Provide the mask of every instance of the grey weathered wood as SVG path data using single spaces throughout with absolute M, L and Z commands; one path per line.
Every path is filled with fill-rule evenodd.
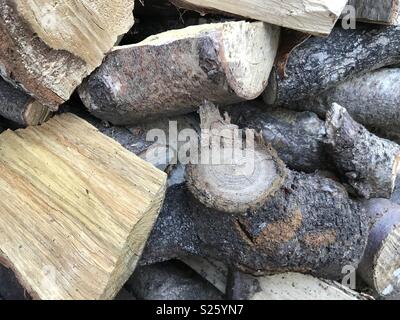
M 302 100 L 287 105 L 286 107 L 291 109 L 305 111 L 311 111 L 317 113 L 320 117 L 325 117 L 327 111 L 334 102 L 344 106 L 354 119 L 365 126 L 369 129 L 379 134 L 394 140 L 400 142 L 400 111 L 399 107 L 400 103 L 400 69 L 396 68 L 385 68 L 351 78 L 324 92 Z
M 374 23 L 391 24 L 396 24 L 399 12 L 399 0 L 349 0 L 348 5 L 352 5 L 356 10 L 356 18 L 362 21 Z
M 326 90 L 351 77 L 389 65 L 400 63 L 400 26 L 384 26 L 374 27 L 359 24 L 355 30 L 345 30 L 340 27 L 335 28 L 329 38 L 310 38 L 291 52 L 286 67 L 286 77 L 275 70 L 271 75 L 269 84 L 263 96 L 266 103 L 279 105 L 292 103 L 294 101 L 303 99 L 309 96 L 315 96 Z
M 327 142 L 330 148 L 330 152 L 335 162 L 336 166 L 345 179 L 355 190 L 359 195 L 365 198 L 390 198 L 394 190 L 396 178 L 399 172 L 400 156 L 400 146 L 393 142 L 385 139 L 380 138 L 371 133 L 361 125 L 352 119 L 346 109 L 334 103 L 328 112 L 326 122 Z

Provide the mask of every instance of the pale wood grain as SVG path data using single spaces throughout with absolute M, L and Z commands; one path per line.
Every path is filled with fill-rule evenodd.
M 23 130 L 3 132 L 0 138 L 0 260 L 14 271 L 21 283 L 35 299 L 106 299 L 113 298 L 133 271 L 161 206 L 165 194 L 166 175 L 146 162 L 137 157 L 81 119 L 71 114 L 66 114 L 54 118 L 44 125 Z

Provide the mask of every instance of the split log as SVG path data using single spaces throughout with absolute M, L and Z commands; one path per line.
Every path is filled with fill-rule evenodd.
M 400 129 L 398 125 L 400 118 L 400 113 L 398 107 L 400 104 L 400 97 L 398 93 L 400 90 L 400 69 L 396 68 L 388 68 L 375 71 L 349 79 L 326 91 L 315 96 L 287 105 L 288 108 L 305 111 L 305 110 L 315 112 L 321 117 L 325 117 L 327 111 L 331 106 L 335 102 L 346 107 L 347 110 L 355 120 L 375 132 L 386 137 L 400 142 Z
M 125 287 L 141 300 L 220 300 L 224 297 L 219 291 L 206 281 L 194 271 L 180 261 L 167 261 L 169 262 L 160 263 L 148 266 L 138 267 L 127 283 Z
M 243 0 L 239 2 L 235 0 L 172 0 L 170 1 L 179 7 L 197 11 L 203 14 L 208 13 L 222 12 L 253 19 L 258 20 L 308 33 L 319 35 L 328 35 L 332 29 L 347 3 L 347 0 L 338 0 L 334 1 L 324 0 L 292 0 L 283 2 L 281 1 L 277 2 L 273 0 Z
M 378 1 L 374 0 L 349 0 L 348 4 L 353 6 L 356 10 L 356 17 L 358 20 L 372 23 L 391 24 L 396 24 L 397 20 L 399 16 L 399 7 L 400 3 L 399 0 L 382 0 Z
M 367 199 L 372 198 L 390 198 L 394 189 L 397 176 L 399 171 L 400 151 L 400 147 L 395 143 L 388 140 L 379 138 L 371 133 L 361 125 L 354 121 L 346 110 L 337 104 L 333 104 L 327 115 L 326 123 L 327 141 L 332 156 L 338 169 L 359 195 Z
M 256 277 L 238 272 L 231 272 L 228 282 L 228 298 L 235 300 L 367 300 L 372 298 L 358 293 L 335 281 L 323 280 L 307 275 L 296 273 L 288 273 L 264 277 Z
M 339 27 L 335 28 L 329 38 L 310 38 L 292 51 L 287 62 L 284 74 L 275 70 L 271 74 L 269 84 L 264 94 L 264 101 L 268 104 L 283 105 L 312 96 L 316 96 L 322 92 L 353 76 L 375 70 L 385 66 L 396 64 L 400 62 L 400 26 L 380 26 L 375 28 L 359 25 L 356 30 L 345 30 Z
M 246 99 L 253 99 L 260 95 L 266 86 L 276 53 L 279 40 L 279 29 L 260 22 L 250 23 L 241 21 L 194 26 L 183 29 L 170 31 L 153 36 L 138 44 L 115 48 L 108 56 L 103 64 L 81 87 L 79 91 L 84 104 L 95 116 L 115 124 L 125 125 L 168 115 L 188 113 L 195 110 L 206 99 L 222 105 L 227 105 Z
M 22 91 L 0 78 L 0 115 L 20 125 L 24 126 L 37 125 L 43 123 L 50 117 L 51 113 L 49 109 L 36 101 L 31 97 Z
M 322 170 L 335 171 L 335 167 L 326 149 L 326 133 L 324 121 L 319 118 L 315 113 L 309 112 L 298 112 L 282 108 L 272 108 L 259 101 L 248 101 L 232 106 L 229 110 L 231 116 L 240 128 L 250 128 L 262 133 L 264 141 L 270 144 L 277 151 L 278 155 L 290 169 L 302 172 L 312 173 L 318 170 Z
M 400 206 L 385 199 L 372 199 L 364 203 L 368 215 L 371 220 L 371 228 L 368 242 L 364 256 L 358 268 L 358 273 L 376 293 L 381 297 L 387 298 L 400 294 L 400 254 L 399 250 L 400 246 Z
M 133 26 L 133 14 L 134 0 L 101 0 L 97 1 L 87 0 L 71 0 L 67 1 L 45 0 L 40 1 L 36 0 L 27 1 L 23 0 L 1 0 L 0 23 L 0 60 L 2 76 L 12 80 L 41 103 L 55 110 L 59 105 L 68 100 L 75 89 L 94 69 L 100 65 L 105 55 L 117 41 L 118 37 L 128 31 Z
M 79 118 L 70 114 L 64 114 L 54 118 L 43 125 L 22 130 L 4 132 L 0 137 L 0 199 L 3 199 L 0 211 L 0 262 L 14 273 L 19 282 L 33 299 L 111 299 L 116 295 L 133 271 L 157 216 L 165 194 L 166 175 L 126 150 L 114 141 L 99 133 L 95 128 Z

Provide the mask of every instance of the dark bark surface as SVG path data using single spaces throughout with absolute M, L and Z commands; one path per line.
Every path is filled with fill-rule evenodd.
M 277 151 L 278 155 L 285 163 L 289 168 L 301 172 L 312 173 L 318 170 L 327 170 L 334 171 L 335 167 L 326 149 L 326 132 L 324 123 L 315 113 L 309 112 L 297 112 L 282 108 L 275 109 L 257 101 L 250 101 L 234 105 L 229 111 L 234 121 L 242 128 L 250 128 L 262 133 L 264 140 L 271 145 Z
M 353 76 L 377 69 L 386 66 L 400 63 L 400 26 L 369 26 L 358 24 L 356 30 L 345 30 L 339 27 L 335 28 L 328 38 L 311 38 L 293 50 L 286 65 L 286 77 L 281 77 L 276 71 L 271 74 L 270 84 L 264 94 L 264 98 L 267 103 L 280 105 L 285 104 L 311 96 L 317 95 L 321 92 Z
M 240 214 L 229 214 L 209 209 L 197 202 L 190 194 L 184 185 L 174 186 L 168 190 L 165 204 L 150 238 L 144 253 L 142 263 L 146 264 L 169 259 L 183 255 L 192 254 L 221 260 L 233 267 L 249 273 L 258 274 L 271 274 L 289 271 L 296 271 L 334 279 L 341 276 L 342 267 L 346 265 L 357 265 L 363 253 L 367 238 L 367 222 L 364 212 L 359 205 L 350 200 L 344 188 L 332 180 L 312 175 L 291 173 L 284 185 L 263 207 L 256 211 L 250 211 Z
M 352 119 L 346 109 L 334 103 L 327 114 L 326 124 L 327 140 L 331 154 L 338 169 L 347 182 L 352 186 L 359 195 L 365 198 L 390 198 L 394 190 L 396 178 L 398 173 L 400 157 L 400 146 L 393 142 L 385 139 L 380 138 L 371 133 L 364 127 Z

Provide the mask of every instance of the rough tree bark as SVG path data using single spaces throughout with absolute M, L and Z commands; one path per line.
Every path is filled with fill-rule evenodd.
M 220 300 L 224 297 L 219 291 L 194 271 L 180 261 L 170 261 L 147 266 L 138 267 L 132 276 L 128 281 L 125 286 L 129 291 L 132 291 L 137 298 L 143 300 Z
M 308 33 L 319 35 L 328 35 L 345 7 L 347 0 L 337 0 L 333 1 L 325 0 L 291 0 L 287 1 L 261 0 L 243 0 L 239 2 L 235 0 L 172 0 L 170 1 L 179 7 L 197 11 L 201 13 L 208 13 L 223 12 L 267 22 L 273 24 Z
M 324 170 L 335 171 L 335 167 L 326 149 L 326 131 L 324 121 L 319 118 L 315 113 L 309 112 L 298 112 L 282 108 L 267 107 L 264 103 L 257 101 L 247 101 L 233 106 L 229 110 L 233 122 L 238 124 L 240 128 L 250 128 L 262 133 L 264 140 L 271 145 L 277 151 L 278 155 L 290 169 L 302 172 L 312 173 L 318 170 Z
M 364 256 L 358 268 L 358 273 L 379 296 L 387 298 L 400 294 L 400 213 L 400 206 L 386 199 L 374 199 L 363 202 L 371 222 L 371 227 L 368 242 Z
M 210 209 L 198 202 L 191 194 L 184 185 L 177 185 L 168 189 L 164 206 L 143 254 L 141 264 L 147 264 L 187 255 L 196 255 L 220 260 L 237 269 L 254 274 L 272 274 L 286 272 L 295 272 L 308 273 L 325 278 L 337 279 L 341 277 L 342 268 L 347 265 L 357 266 L 363 254 L 368 236 L 366 215 L 360 206 L 348 198 L 348 194 L 342 186 L 332 180 L 318 176 L 302 174 L 291 172 L 280 190 L 258 210 L 237 214 L 230 214 Z
M 374 23 L 391 24 L 396 24 L 399 14 L 399 0 L 378 0 L 380 1 L 372 0 L 349 0 L 348 5 L 354 6 L 356 10 L 356 16 L 358 20 Z
M 328 112 L 326 122 L 327 142 L 329 146 L 331 154 L 337 167 L 340 172 L 359 195 L 365 198 L 390 198 L 394 189 L 397 175 L 399 170 L 400 152 L 400 147 L 395 143 L 388 140 L 379 138 L 371 133 L 361 125 L 354 121 L 346 110 L 346 109 L 334 103 Z
M 0 115 L 22 126 L 37 125 L 43 123 L 50 117 L 51 113 L 49 109 L 36 101 L 24 92 L 16 88 L 12 85 L 0 78 Z
M 275 70 L 271 73 L 270 82 L 264 94 L 264 101 L 268 104 L 282 105 L 311 96 L 316 96 L 321 92 L 353 76 L 378 69 L 384 66 L 400 63 L 400 26 L 381 26 L 373 28 L 359 24 L 355 30 L 345 30 L 339 27 L 335 28 L 329 38 L 311 38 L 292 51 L 287 62 L 285 75 Z
M 7 77 L 33 96 L 41 103 L 54 109 L 60 104 L 69 99 L 72 93 L 85 77 L 100 65 L 105 55 L 117 41 L 118 37 L 130 29 L 133 24 L 133 14 L 134 0 L 71 0 L 67 1 L 47 0 L 0 0 L 0 71 L 3 77 Z
M 315 112 L 320 116 L 325 117 L 327 111 L 334 102 L 344 106 L 355 120 L 375 132 L 400 142 L 400 128 L 398 124 L 400 120 L 400 112 L 398 107 L 400 104 L 400 97 L 398 93 L 400 90 L 400 69 L 396 68 L 386 68 L 352 78 L 324 92 L 309 98 L 287 105 L 288 108 L 305 111 L 305 110 Z
M 153 36 L 138 44 L 115 48 L 108 56 L 104 63 L 88 80 L 80 89 L 80 95 L 87 108 L 96 116 L 116 124 L 129 124 L 162 116 L 186 113 L 193 111 L 206 99 L 224 105 L 255 98 L 261 94 L 267 84 L 268 78 L 277 50 L 279 39 L 279 29 L 260 22 L 250 23 L 242 21 L 194 26 L 183 29 L 170 31 Z

